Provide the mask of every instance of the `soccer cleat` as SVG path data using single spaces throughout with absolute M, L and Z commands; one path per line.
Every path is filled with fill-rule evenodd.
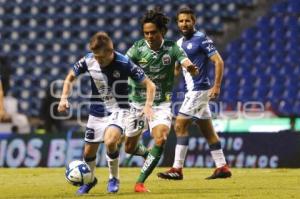
M 79 195 L 83 195 L 88 193 L 97 183 L 97 178 L 94 178 L 94 181 L 91 183 L 85 184 L 80 187 L 77 191 L 76 194 Z
M 183 180 L 183 177 L 182 168 L 172 168 L 168 170 L 169 171 L 157 173 L 157 175 L 159 178 L 173 180 Z
M 149 192 L 151 191 L 147 189 L 144 185 L 144 183 L 136 183 L 135 188 L 134 187 L 135 192 L 146 193 L 144 192 Z
M 108 183 L 107 188 L 108 193 L 117 193 L 119 190 L 119 186 L 120 182 L 119 179 L 118 179 L 114 177 L 110 179 L 109 179 Z
M 212 175 L 206 178 L 207 180 L 221 178 L 227 178 L 232 176 L 230 175 L 232 175 L 230 170 L 229 169 L 228 165 L 225 165 L 221 167 L 216 169 Z

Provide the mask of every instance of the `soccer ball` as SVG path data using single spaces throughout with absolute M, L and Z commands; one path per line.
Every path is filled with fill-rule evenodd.
M 75 160 L 71 162 L 67 165 L 65 175 L 67 181 L 71 184 L 75 186 L 82 186 L 83 184 L 87 184 L 91 182 L 92 178 L 92 174 L 90 168 L 84 161 L 79 160 Z

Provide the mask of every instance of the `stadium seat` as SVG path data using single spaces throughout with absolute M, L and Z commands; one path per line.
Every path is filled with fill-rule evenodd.
M 71 65 L 88 51 L 86 44 L 92 34 L 99 30 L 107 31 L 112 37 L 118 51 L 124 52 L 132 45 L 133 41 L 141 38 L 139 20 L 146 8 L 153 7 L 158 4 L 172 19 L 175 15 L 177 9 L 183 4 L 187 4 L 194 8 L 198 16 L 197 21 L 199 28 L 211 32 L 224 32 L 224 22 L 229 19 L 235 19 L 239 16 L 239 12 L 242 7 L 254 7 L 256 0 L 193 0 L 189 1 L 175 0 L 147 1 L 133 0 L 125 1 L 117 0 L 107 1 L 103 0 L 95 1 L 85 1 L 84 5 L 79 1 L 19 1 L 1 0 L 0 5 L 0 23 L 2 48 L 0 50 L 0 54 L 10 56 L 16 76 L 12 77 L 12 85 L 17 86 L 12 91 L 14 96 L 21 96 L 23 90 L 23 96 L 26 96 L 30 88 L 34 85 L 35 94 L 39 97 L 44 96 L 45 89 L 54 79 L 63 79 Z M 286 88 L 292 85 L 300 89 L 297 79 L 300 73 L 298 64 L 300 59 L 297 53 L 300 49 L 299 40 L 300 30 L 299 15 L 300 5 L 298 0 L 289 0 L 281 2 L 274 3 L 270 12 L 258 20 L 255 26 L 244 31 L 240 37 L 227 45 L 224 54 L 225 65 L 224 88 L 225 92 L 221 95 L 221 99 L 230 104 L 239 98 L 243 99 L 250 98 L 268 99 L 266 92 L 273 97 L 280 92 L 276 90 L 272 91 L 278 79 L 293 72 L 290 79 L 284 79 L 282 84 Z M 38 113 L 39 106 L 33 102 L 23 101 L 22 110 L 30 110 L 29 115 Z M 178 39 L 177 24 L 171 23 L 167 37 L 171 39 Z M 283 97 L 292 96 L 292 92 L 284 92 Z M 264 88 L 260 88 L 259 84 L 266 84 Z M 285 111 L 291 109 L 280 109 Z

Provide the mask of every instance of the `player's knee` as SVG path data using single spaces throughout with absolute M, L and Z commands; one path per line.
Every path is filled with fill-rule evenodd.
M 175 132 L 177 136 L 183 136 L 185 133 L 185 128 L 181 123 L 177 123 L 176 121 L 175 128 L 174 127 L 175 131 Z
M 168 131 L 163 131 L 165 132 L 161 132 L 163 133 L 159 135 L 161 136 L 156 136 L 154 142 L 155 140 L 155 144 L 158 146 L 163 146 L 165 143 L 167 139 L 168 133 Z
M 118 144 L 118 140 L 112 137 L 113 138 L 109 138 L 105 140 L 105 144 L 107 148 L 113 148 Z
M 163 146 L 165 144 L 166 140 L 166 138 L 164 137 L 159 137 L 155 139 L 155 145 L 158 146 Z

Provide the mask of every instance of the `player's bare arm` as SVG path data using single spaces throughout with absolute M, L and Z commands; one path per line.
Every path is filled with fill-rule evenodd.
M 60 112 L 64 112 L 69 108 L 69 104 L 68 99 L 67 99 L 70 93 L 73 83 L 76 78 L 75 74 L 73 70 L 70 70 L 70 71 L 66 77 L 64 81 L 62 94 L 61 97 L 58 107 L 58 111 Z
M 181 65 L 180 64 L 176 62 L 175 67 L 174 73 L 175 77 L 178 77 L 180 75 L 181 69 Z
M 211 88 L 209 92 L 209 96 L 211 100 L 214 100 L 219 96 L 220 92 L 221 85 L 223 74 L 224 67 L 224 63 L 222 58 L 218 52 L 210 57 L 210 60 L 214 63 L 215 67 L 215 78 L 213 87 Z
M 153 116 L 153 112 L 152 107 L 155 96 L 156 87 L 154 83 L 148 78 L 146 78 L 140 83 L 146 87 L 146 101 L 143 110 L 143 112 L 148 120 L 151 121 Z
M 4 95 L 1 81 L 0 84 L 0 122 L 10 121 L 8 120 L 12 119 L 10 117 L 5 110 L 4 105 Z

